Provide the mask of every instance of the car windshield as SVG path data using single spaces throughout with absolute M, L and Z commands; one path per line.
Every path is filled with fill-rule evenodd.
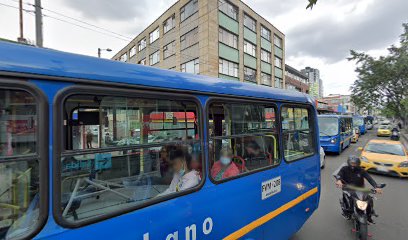
M 364 119 L 362 118 L 353 118 L 353 124 L 356 126 L 360 126 L 364 124 Z
M 320 136 L 333 136 L 338 134 L 338 119 L 333 117 L 319 117 L 318 122 L 320 134 Z
M 365 151 L 374 153 L 387 154 L 402 156 L 406 155 L 404 153 L 404 151 L 402 145 L 398 144 L 394 144 L 378 143 L 368 143 L 368 144 L 366 147 Z
M 391 126 L 389 125 L 382 125 L 378 127 L 380 128 L 378 129 L 390 130 L 391 128 Z

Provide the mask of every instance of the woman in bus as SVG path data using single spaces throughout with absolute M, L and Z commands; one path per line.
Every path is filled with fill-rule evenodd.
M 234 162 L 232 162 L 232 158 L 233 156 L 231 148 L 227 147 L 221 150 L 221 153 L 220 160 L 215 162 L 212 167 L 211 171 L 211 175 L 213 179 L 218 181 L 223 179 L 232 177 L 238 175 L 240 172 L 238 168 Z
M 158 196 L 161 196 L 175 192 L 179 192 L 187 189 L 192 188 L 198 185 L 200 181 L 199 174 L 196 170 L 189 170 L 188 164 L 191 160 L 191 156 L 182 148 L 177 148 L 170 156 L 170 164 L 174 174 L 171 182 L 169 187 L 163 192 Z

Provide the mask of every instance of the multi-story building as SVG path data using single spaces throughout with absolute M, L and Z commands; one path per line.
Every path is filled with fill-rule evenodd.
M 351 96 L 349 95 L 333 94 L 331 94 L 321 99 L 322 101 L 327 103 L 328 104 L 328 108 L 333 110 L 334 112 L 345 113 L 349 113 L 353 114 L 356 113 L 356 109 L 354 105 L 351 100 Z
M 308 77 L 296 69 L 286 64 L 285 65 L 285 88 L 289 90 L 292 90 L 301 92 L 305 93 L 309 93 L 309 81 Z
M 284 34 L 240 0 L 179 0 L 114 56 L 113 59 L 137 64 L 141 64 L 179 71 L 206 75 L 234 80 L 266 85 L 271 87 L 284 88 L 285 55 L 284 51 L 285 41 Z
M 310 67 L 305 67 L 307 68 L 301 70 L 302 73 L 308 77 L 309 81 L 309 94 L 314 97 L 317 98 L 322 98 L 323 96 L 323 84 L 321 79 L 320 78 L 320 73 L 319 69 L 312 68 Z

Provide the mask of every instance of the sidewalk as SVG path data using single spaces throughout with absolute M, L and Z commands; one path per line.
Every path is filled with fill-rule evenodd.
M 401 142 L 406 146 L 404 147 L 408 148 L 408 133 L 403 133 L 401 130 L 401 137 L 402 135 Z

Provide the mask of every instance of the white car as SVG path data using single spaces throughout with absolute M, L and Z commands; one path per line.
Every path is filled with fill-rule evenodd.
M 320 166 L 322 170 L 325 166 L 325 153 L 323 148 L 321 146 L 320 149 Z

